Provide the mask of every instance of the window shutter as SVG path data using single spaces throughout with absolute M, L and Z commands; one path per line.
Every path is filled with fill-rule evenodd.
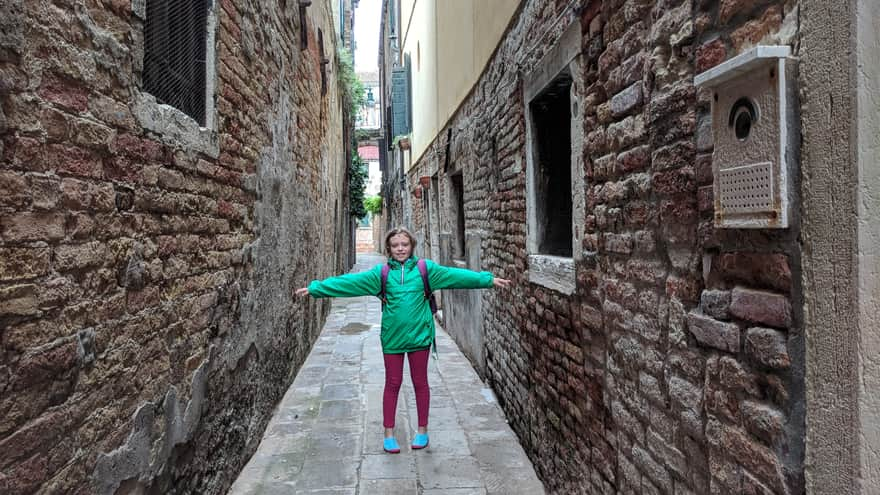
M 407 73 L 405 67 L 397 67 L 392 69 L 392 92 L 391 97 L 392 103 L 391 107 L 392 119 L 392 131 L 393 137 L 406 134 L 410 132 L 408 117 L 409 113 L 408 104 L 409 99 Z
M 406 73 L 406 100 L 407 104 L 406 119 L 407 125 L 406 123 L 407 133 L 411 132 L 413 120 L 412 115 L 413 108 L 412 93 L 412 79 L 411 60 L 408 54 L 405 57 L 405 61 L 404 65 Z

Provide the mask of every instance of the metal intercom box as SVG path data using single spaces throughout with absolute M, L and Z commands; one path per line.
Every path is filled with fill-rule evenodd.
M 793 180 L 796 176 L 798 127 L 795 85 L 796 77 L 796 66 L 789 46 L 758 46 L 696 76 L 695 85 L 712 89 L 711 115 L 714 144 L 713 163 L 714 193 L 714 223 L 717 228 L 788 228 L 795 194 Z

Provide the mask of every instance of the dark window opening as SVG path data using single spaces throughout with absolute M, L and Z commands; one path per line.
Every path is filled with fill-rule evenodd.
M 308 48 L 308 34 L 307 11 L 306 12 L 307 7 L 311 5 L 311 1 L 309 0 L 306 1 L 300 0 L 299 5 L 300 31 L 300 47 L 302 51 Z
M 148 0 L 144 36 L 143 90 L 153 95 L 158 102 L 175 107 L 194 119 L 201 125 L 205 125 L 206 101 L 206 50 L 207 20 L 209 1 L 199 0 L 188 2 L 175 2 L 167 0 Z
M 451 176 L 451 184 L 452 204 L 454 208 L 454 215 L 455 222 L 454 226 L 453 253 L 453 258 L 461 260 L 465 258 L 465 223 L 464 200 L 463 175 L 460 173 Z
M 326 95 L 327 91 L 327 65 L 329 64 L 329 60 L 325 54 L 323 38 L 323 33 L 321 29 L 318 29 L 318 39 L 320 60 L 321 86 L 321 94 L 322 96 Z
M 536 139 L 535 195 L 537 239 L 538 253 L 542 254 L 572 257 L 572 192 L 571 169 L 571 127 L 570 100 L 571 76 L 563 73 L 542 93 L 533 100 L 530 105 Z

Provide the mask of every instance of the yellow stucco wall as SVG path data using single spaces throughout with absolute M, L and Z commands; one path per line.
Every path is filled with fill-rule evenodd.
M 521 0 L 401 0 L 402 26 L 402 52 L 410 55 L 412 63 L 412 99 L 413 103 L 412 158 L 418 160 L 473 87 L 504 33 Z

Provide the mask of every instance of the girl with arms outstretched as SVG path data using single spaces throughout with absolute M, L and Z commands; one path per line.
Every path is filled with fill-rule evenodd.
M 381 333 L 381 340 L 386 375 L 383 399 L 383 425 L 386 431 L 382 449 L 390 453 L 398 453 L 400 449 L 393 432 L 399 391 L 402 382 L 404 356 L 408 357 L 417 406 L 418 431 L 411 444 L 412 449 L 422 449 L 428 445 L 429 439 L 427 431 L 430 394 L 427 377 L 428 360 L 435 336 L 434 320 L 418 264 L 420 260 L 412 254 L 417 242 L 408 230 L 402 227 L 389 231 L 385 239 L 385 249 L 388 256 L 387 278 L 383 287 L 383 264 L 366 271 L 312 281 L 309 286 L 295 290 L 298 296 L 329 297 L 352 297 L 380 294 L 384 288 Z M 508 287 L 510 280 L 495 277 L 490 273 L 442 266 L 425 259 L 430 290 Z

